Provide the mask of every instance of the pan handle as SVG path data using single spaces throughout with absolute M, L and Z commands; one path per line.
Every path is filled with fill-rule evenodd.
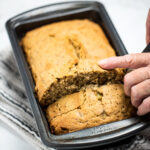
M 150 52 L 150 42 L 142 52 L 143 53 L 145 53 Z

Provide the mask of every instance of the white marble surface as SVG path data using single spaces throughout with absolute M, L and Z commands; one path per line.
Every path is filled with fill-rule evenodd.
M 32 146 L 33 145 L 29 144 L 13 130 L 8 126 L 10 125 L 7 125 L 0 121 L 0 149 L 3 150 L 35 150 L 34 146 L 33 148 Z
M 133 53 L 140 52 L 143 50 L 146 45 L 145 40 L 145 23 L 149 7 L 150 7 L 150 0 L 101 0 L 101 1 L 105 6 L 119 34 L 129 53 Z M 6 0 L 0 0 L 0 50 L 5 49 L 10 47 L 10 42 L 9 42 L 5 28 L 5 22 L 11 17 L 26 10 L 43 5 L 60 1 L 61 0 Z M 25 141 L 18 135 L 7 126 L 1 122 L 0 123 L 0 149 L 3 150 L 34 150 L 34 148 Z

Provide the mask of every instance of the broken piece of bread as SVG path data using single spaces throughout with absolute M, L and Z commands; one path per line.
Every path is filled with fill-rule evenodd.
M 89 86 L 83 88 L 78 92 L 74 93 L 70 95 L 67 95 L 61 98 L 57 101 L 48 107 L 46 113 L 47 113 L 47 117 L 50 124 L 51 131 L 55 134 L 61 134 L 71 132 L 100 125 L 112 122 L 117 121 L 128 118 L 136 114 L 131 104 L 130 99 L 130 98 L 125 96 L 122 84 L 107 84 L 105 85 L 100 86 L 94 85 L 87 85 Z

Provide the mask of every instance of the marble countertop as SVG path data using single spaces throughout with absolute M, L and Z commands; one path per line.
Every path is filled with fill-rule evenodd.
M 150 6 L 150 0 L 102 0 L 99 2 L 102 2 L 105 6 L 118 32 L 129 53 L 136 53 L 140 52 L 144 49 L 146 45 L 145 38 L 145 24 L 148 11 L 148 10 Z M 51 3 L 59 2 L 62 0 L 44 0 L 40 1 L 34 0 L 1 0 L 0 9 L 0 50 L 10 48 L 10 44 L 5 28 L 5 22 L 10 18 L 17 14 L 22 12 L 33 8 Z M 3 124 L 5 123 L 0 122 L 0 142 L 1 150 L 34 150 L 34 148 L 30 145 L 14 131 L 8 127 L 10 126 L 8 125 Z M 8 143 L 9 140 L 9 145 Z

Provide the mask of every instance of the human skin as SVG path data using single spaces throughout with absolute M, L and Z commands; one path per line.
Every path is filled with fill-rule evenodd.
M 99 66 L 105 69 L 124 68 L 128 68 L 133 69 L 133 70 L 125 75 L 124 80 L 124 88 L 125 94 L 131 97 L 131 101 L 133 106 L 137 108 L 137 115 L 141 116 L 147 114 L 149 111 L 150 113 L 150 53 L 137 53 L 135 54 L 131 54 L 123 56 L 112 57 L 107 59 L 102 60 L 98 62 Z M 146 24 L 146 43 L 149 44 L 150 42 L 150 10 L 149 10 L 147 19 Z

